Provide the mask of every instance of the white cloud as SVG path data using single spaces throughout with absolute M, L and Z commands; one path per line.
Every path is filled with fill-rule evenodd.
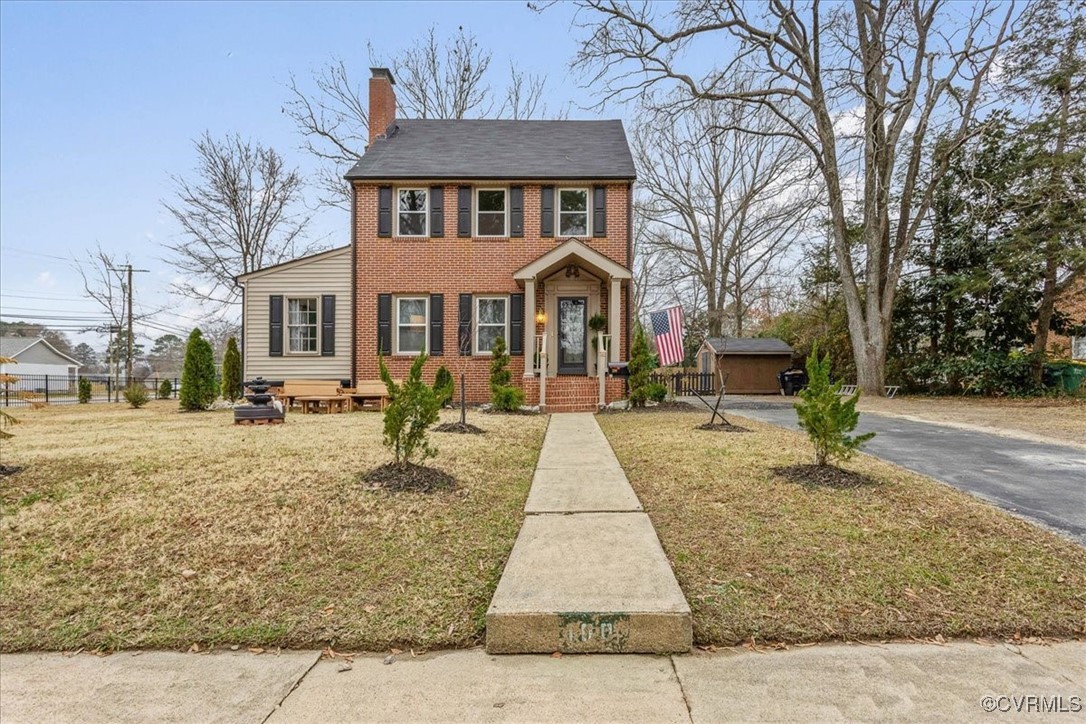
M 56 287 L 57 281 L 51 271 L 44 271 L 37 275 L 35 282 L 38 287 L 49 289 L 48 288 Z

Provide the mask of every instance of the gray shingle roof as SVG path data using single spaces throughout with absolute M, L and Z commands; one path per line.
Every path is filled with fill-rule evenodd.
M 635 167 L 621 120 L 586 121 L 574 120 L 398 120 L 386 139 L 377 139 L 345 177 L 349 179 L 601 179 L 635 179 Z
M 14 358 L 16 355 L 37 342 L 39 338 L 33 337 L 4 336 L 0 338 L 0 356 Z
M 723 337 L 721 338 L 707 338 L 706 341 L 717 354 L 748 354 L 779 355 L 792 353 L 792 348 L 782 340 L 775 338 L 747 338 Z

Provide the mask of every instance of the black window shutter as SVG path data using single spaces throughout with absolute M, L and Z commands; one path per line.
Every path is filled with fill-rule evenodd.
M 378 349 L 379 355 L 386 356 L 391 354 L 392 340 L 392 331 L 391 327 L 392 317 L 392 294 L 378 294 L 378 320 L 377 333 Z
M 541 212 L 540 235 L 544 237 L 554 237 L 554 204 L 555 190 L 554 186 L 543 186 L 541 189 Z
M 512 186 L 510 189 L 510 237 L 524 237 L 523 191 L 523 186 Z
M 606 186 L 598 185 L 593 187 L 593 237 L 607 237 L 606 220 Z
M 443 186 L 432 186 L 429 191 L 430 215 L 430 237 L 443 237 L 444 227 L 443 198 Z
M 466 356 L 471 354 L 472 346 L 472 336 L 471 331 L 473 298 L 471 294 L 465 294 L 461 293 L 459 297 L 458 338 L 459 355 Z
M 283 355 L 283 344 L 284 340 L 283 327 L 283 313 L 284 297 L 281 295 L 271 295 L 269 298 L 269 356 L 278 357 Z
M 472 190 L 470 186 L 458 186 L 457 233 L 458 237 L 471 237 L 471 202 Z
M 381 186 L 378 190 L 378 237 L 388 237 L 392 236 L 392 186 Z
M 524 354 L 523 344 L 524 340 L 524 293 L 511 294 L 510 301 L 510 338 L 508 342 L 509 355 L 518 356 Z
M 321 356 L 335 356 L 335 295 L 322 295 L 321 300 Z
M 444 339 L 443 324 L 444 297 L 443 294 L 430 294 L 430 324 L 429 352 L 431 356 L 443 356 L 443 343 Z

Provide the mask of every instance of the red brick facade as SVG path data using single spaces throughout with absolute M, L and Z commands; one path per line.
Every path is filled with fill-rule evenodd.
M 525 291 L 513 277 L 513 273 L 565 242 L 566 238 L 540 236 L 542 182 L 532 180 L 491 182 L 473 180 L 433 182 L 421 178 L 415 182 L 354 182 L 353 237 L 355 308 L 355 345 L 353 363 L 355 380 L 370 380 L 378 378 L 378 295 L 444 295 L 443 355 L 428 360 L 424 377 L 431 382 L 438 367 L 444 364 L 457 379 L 462 365 L 465 369 L 467 399 L 473 403 L 489 400 L 488 384 L 490 355 L 459 356 L 457 338 L 458 295 L 515 294 Z M 495 187 L 523 186 L 523 238 L 461 238 L 457 236 L 456 192 L 460 186 Z M 378 189 L 382 186 L 428 187 L 440 183 L 444 189 L 443 237 L 378 237 Z M 574 182 L 546 182 L 559 188 L 590 188 L 594 185 L 606 185 L 606 237 L 577 237 L 584 243 L 628 270 L 630 263 L 629 203 L 632 191 L 631 183 L 585 179 Z M 561 376 L 547 378 L 547 407 L 552 411 L 579 404 L 581 409 L 594 409 L 598 387 L 598 378 Z M 525 357 L 515 355 L 510 366 L 514 384 L 524 386 L 527 404 L 538 403 L 538 378 L 523 378 Z M 622 282 L 618 359 L 626 359 L 628 339 L 627 283 Z M 404 378 L 414 357 L 390 355 L 384 359 L 394 377 Z M 622 398 L 624 386 L 622 379 L 607 380 L 607 401 Z M 609 283 L 600 284 L 600 310 L 606 317 L 611 304 Z M 545 285 L 540 279 L 536 284 L 536 309 L 543 309 Z M 525 324 L 535 326 L 534 319 L 525 319 Z M 397 230 L 393 213 L 393 234 Z

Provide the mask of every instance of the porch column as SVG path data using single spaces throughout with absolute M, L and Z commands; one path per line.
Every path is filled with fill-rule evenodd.
M 611 338 L 610 349 L 610 362 L 619 362 L 620 324 L 621 280 L 617 278 L 612 277 L 610 281 L 609 308 L 609 327 L 608 332 Z
M 535 337 L 536 333 L 535 308 L 535 280 L 525 280 L 524 305 L 524 318 L 523 322 L 524 336 L 523 348 L 525 356 L 523 377 L 534 377 L 536 341 Z

